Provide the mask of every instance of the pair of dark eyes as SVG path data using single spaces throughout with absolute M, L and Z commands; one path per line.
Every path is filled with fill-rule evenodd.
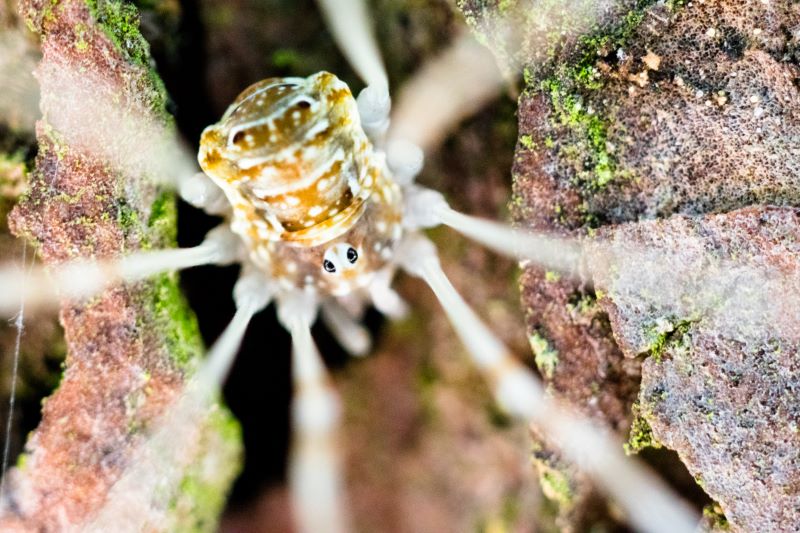
M 350 247 L 346 253 L 346 258 L 351 264 L 355 264 L 358 259 L 358 252 L 354 248 Z M 332 273 L 336 272 L 336 267 L 330 260 L 326 259 L 323 262 L 323 267 L 326 272 Z

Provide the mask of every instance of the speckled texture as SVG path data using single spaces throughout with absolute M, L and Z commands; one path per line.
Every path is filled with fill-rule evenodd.
M 718 502 L 733 531 L 792 531 L 800 521 L 800 408 L 797 403 L 800 392 L 800 248 L 797 237 L 800 226 L 800 211 L 794 208 L 766 208 L 748 208 L 724 214 L 690 218 L 679 214 L 664 220 L 626 224 L 603 230 L 596 251 L 615 265 L 594 278 L 598 288 L 606 293 L 599 303 L 608 311 L 616 337 L 626 356 L 633 359 L 642 353 L 649 355 L 642 367 L 642 386 L 639 395 L 640 413 L 650 424 L 656 441 L 675 450 L 706 492 Z
M 676 213 L 696 215 L 725 212 L 756 204 L 796 205 L 800 199 L 798 130 L 797 45 L 798 6 L 792 2 L 638 2 L 614 17 L 615 24 L 601 23 L 551 55 L 523 57 L 525 89 L 519 101 L 520 132 L 514 168 L 515 185 L 514 216 L 520 226 L 577 236 L 593 236 L 598 228 L 644 219 L 668 217 Z M 522 275 L 523 302 L 530 332 L 546 340 L 559 356 L 550 380 L 554 390 L 583 405 L 584 409 L 609 421 L 618 431 L 624 431 L 638 384 L 638 358 L 623 358 L 621 353 L 660 353 L 648 339 L 663 344 L 669 329 L 679 332 L 692 328 L 693 316 L 670 315 L 667 322 L 648 325 L 649 331 L 629 331 L 622 313 L 604 304 L 591 312 L 592 328 L 584 326 L 568 310 L 586 289 L 529 266 Z M 713 420 L 697 420 L 695 424 L 675 428 L 674 443 L 695 441 L 711 430 Z M 746 498 L 743 484 L 730 483 L 708 492 L 726 502 Z M 737 472 L 709 472 L 719 467 L 699 460 L 700 448 L 694 461 L 688 464 L 698 476 L 735 476 Z M 717 353 L 735 351 L 732 345 L 719 346 L 697 343 L 691 353 L 702 360 Z M 744 327 L 767 326 L 744 313 L 735 315 Z M 658 358 L 650 358 L 645 370 L 648 377 Z M 790 244 L 792 237 L 784 234 L 781 246 Z M 649 278 L 657 289 L 664 280 Z M 608 321 L 611 310 L 611 327 L 596 327 Z M 679 389 L 665 394 L 685 394 Z
M 58 531 L 77 526 L 92 518 L 103 504 L 110 488 L 125 470 L 149 423 L 174 399 L 202 348 L 192 314 L 182 301 L 174 275 L 164 275 L 152 281 L 111 289 L 81 305 L 63 305 L 61 312 L 68 350 L 66 369 L 57 391 L 44 403 L 42 423 L 28 440 L 24 457 L 13 471 L 0 515 L 0 530 Z M 42 88 L 42 110 L 45 116 L 36 127 L 39 151 L 28 197 L 16 208 L 10 220 L 12 231 L 34 241 L 44 262 L 51 264 L 76 256 L 113 256 L 132 249 L 175 245 L 174 199 L 146 181 L 130 181 L 114 162 L 102 160 L 85 148 L 65 143 L 63 131 L 82 131 L 80 108 L 62 100 L 75 94 L 61 92 L 65 72 L 107 80 L 104 88 L 125 113 L 147 113 L 154 122 L 165 119 L 163 91 L 148 66 L 147 46 L 139 35 L 135 10 L 115 2 L 64 1 L 60 2 L 22 2 L 20 7 L 30 26 L 42 35 L 43 59 L 36 72 Z M 182 520 L 160 525 L 171 530 L 212 530 L 226 491 L 237 468 L 238 445 L 235 425 L 225 411 L 216 411 L 204 423 L 197 449 L 186 451 L 186 460 L 206 465 L 205 459 L 215 459 L 184 483 L 194 488 L 176 500 L 174 514 Z

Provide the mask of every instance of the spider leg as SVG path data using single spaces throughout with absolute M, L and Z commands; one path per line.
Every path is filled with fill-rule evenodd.
M 369 86 L 388 89 L 388 78 L 370 22 L 367 9 L 364 0 L 318 0 L 318 4 L 324 15 L 329 28 L 342 52 L 361 79 Z
M 402 185 L 410 185 L 421 170 L 424 162 L 424 151 L 434 148 L 457 123 L 474 113 L 498 94 L 503 84 L 501 74 L 491 53 L 467 34 L 460 36 L 440 55 L 426 64 L 417 74 L 401 88 L 386 146 L 387 162 L 395 177 L 396 181 Z
M 321 305 L 321 314 L 323 321 L 342 347 L 350 354 L 356 356 L 363 356 L 367 354 L 371 347 L 371 339 L 368 330 L 358 322 L 356 318 L 342 306 L 332 299 L 325 299 Z
M 224 224 L 209 232 L 205 240 L 196 247 L 148 251 L 139 251 L 118 258 L 103 260 L 82 259 L 66 262 L 54 267 L 25 269 L 14 266 L 0 269 L 0 315 L 10 316 L 17 312 L 19 303 L 23 298 L 29 307 L 56 306 L 62 298 L 83 299 L 96 295 L 115 283 L 138 281 L 159 273 L 209 264 L 228 264 L 242 257 L 240 240 Z
M 369 19 L 364 0 L 318 0 L 318 4 L 339 47 L 353 68 L 366 85 L 357 98 L 357 103 L 362 126 L 365 131 L 376 144 L 380 144 L 388 127 L 391 104 L 387 75 Z
M 394 277 L 395 270 L 393 266 L 392 268 L 385 268 L 377 273 L 373 280 L 367 288 L 373 304 L 377 310 L 386 316 L 393 319 L 402 319 L 408 314 L 409 310 L 408 304 L 401 297 L 390 285 Z
M 444 52 L 430 61 L 400 89 L 392 120 L 392 125 L 388 134 L 389 142 L 388 158 L 392 160 L 391 147 L 398 141 L 404 141 L 415 145 L 426 151 L 434 148 L 457 123 L 474 113 L 499 93 L 503 85 L 502 76 L 491 53 L 469 36 L 465 34 L 456 39 Z
M 531 371 L 514 359 L 510 352 L 467 305 L 449 281 L 441 268 L 434 245 L 420 233 L 410 233 L 398 249 L 398 256 L 401 266 L 411 274 L 424 280 L 436 295 L 475 364 L 490 384 L 496 400 L 509 414 L 542 428 L 558 445 L 564 455 L 593 477 L 600 487 L 604 488 L 625 511 L 631 524 L 643 531 L 664 533 L 695 530 L 697 517 L 664 483 L 639 463 L 624 456 L 621 445 L 601 427 L 566 409 L 545 396 L 544 387 Z
M 184 177 L 178 180 L 178 192 L 182 199 L 191 205 L 203 210 L 212 215 L 223 215 L 229 212 L 231 207 L 224 193 L 208 176 L 201 172 Z
M 342 533 L 350 530 L 341 471 L 340 456 L 337 441 L 337 429 L 340 416 L 340 406 L 338 397 L 330 382 L 323 362 L 311 336 L 310 327 L 316 315 L 318 305 L 315 293 L 299 290 L 294 290 L 280 295 L 278 305 L 278 317 L 283 326 L 291 333 L 293 345 L 292 366 L 295 395 L 291 411 L 293 441 L 290 458 L 289 475 L 290 491 L 298 528 L 301 533 L 324 531 L 334 533 Z
M 566 274 L 577 275 L 582 267 L 583 249 L 578 240 L 516 229 L 502 223 L 478 218 L 455 211 L 449 206 L 440 192 L 414 185 L 405 190 L 404 224 L 410 229 L 430 228 L 443 224 L 497 252 L 510 257 L 533 262 L 547 268 L 559 271 Z

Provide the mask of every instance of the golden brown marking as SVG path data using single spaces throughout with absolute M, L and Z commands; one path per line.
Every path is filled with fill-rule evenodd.
M 233 206 L 232 229 L 242 237 L 253 261 L 281 283 L 293 286 L 313 285 L 334 294 L 344 294 L 367 284 L 376 271 L 384 267 L 400 232 L 402 214 L 400 190 L 389 175 L 382 156 L 375 153 L 361 127 L 354 98 L 347 86 L 330 73 L 322 72 L 308 78 L 267 79 L 248 87 L 230 106 L 221 120 L 203 131 L 198 158 L 202 168 L 223 190 Z M 322 269 L 324 251 L 335 243 L 346 243 L 359 251 L 358 263 L 333 276 Z

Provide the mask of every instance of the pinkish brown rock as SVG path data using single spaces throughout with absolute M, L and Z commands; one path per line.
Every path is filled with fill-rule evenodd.
M 767 207 L 742 209 L 725 214 L 694 217 L 677 215 L 663 220 L 624 224 L 602 230 L 596 249 L 595 265 L 613 265 L 601 268 L 595 278 L 601 306 L 609 313 L 614 333 L 626 357 L 647 356 L 642 367 L 642 384 L 639 396 L 640 415 L 650 424 L 656 441 L 675 450 L 706 492 L 718 502 L 733 531 L 793 531 L 800 519 L 800 331 L 800 209 Z

